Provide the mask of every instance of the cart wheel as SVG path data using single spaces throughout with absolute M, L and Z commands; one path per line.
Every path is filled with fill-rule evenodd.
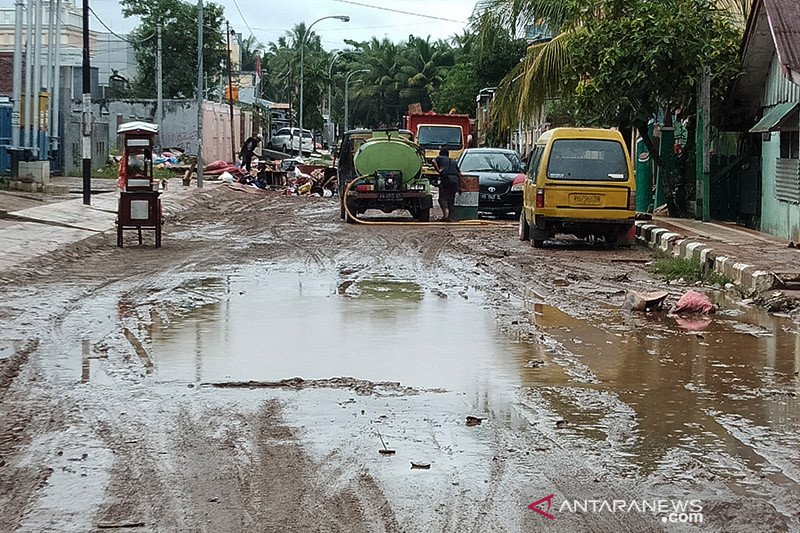
M 121 224 L 117 223 L 117 246 L 121 248 L 123 247 L 123 230 Z

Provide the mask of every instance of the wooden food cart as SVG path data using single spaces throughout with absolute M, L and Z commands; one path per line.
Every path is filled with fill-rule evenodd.
M 123 137 L 123 150 L 118 183 L 121 190 L 118 207 L 117 228 L 117 247 L 123 247 L 123 232 L 127 230 L 137 230 L 139 243 L 142 244 L 142 230 L 151 230 L 155 231 L 155 247 L 160 248 L 163 222 L 161 201 L 158 182 L 154 177 L 152 154 L 158 132 L 158 125 L 144 122 L 130 122 L 119 125 L 118 134 Z

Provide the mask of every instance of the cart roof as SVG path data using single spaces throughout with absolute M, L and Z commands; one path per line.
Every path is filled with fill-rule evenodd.
M 158 134 L 158 125 L 141 121 L 134 121 L 121 124 L 118 128 L 117 132 L 118 134 L 127 133 L 141 133 Z

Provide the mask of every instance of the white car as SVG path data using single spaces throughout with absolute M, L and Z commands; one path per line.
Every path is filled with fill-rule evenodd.
M 281 151 L 285 153 L 300 151 L 305 155 L 309 155 L 313 152 L 314 146 L 312 135 L 310 130 L 303 130 L 302 139 L 302 149 L 300 138 L 300 128 L 280 128 L 272 137 L 269 144 L 270 149 Z

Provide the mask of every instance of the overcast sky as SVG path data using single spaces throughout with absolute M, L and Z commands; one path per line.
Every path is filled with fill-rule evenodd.
M 235 29 L 246 37 L 250 34 L 249 26 L 258 40 L 265 44 L 274 41 L 294 25 L 301 22 L 308 24 L 321 17 L 332 15 L 348 15 L 352 18 L 348 24 L 334 19 L 321 21 L 312 30 L 319 34 L 325 49 L 343 48 L 343 39 L 367 40 L 374 36 L 395 41 L 406 40 L 409 34 L 425 37 L 429 35 L 434 39 L 446 39 L 462 31 L 475 6 L 475 0 L 404 0 L 400 2 L 391 2 L 384 0 L 350 0 L 346 2 L 334 0 L 213 0 L 224 7 L 226 15 Z M 117 0 L 90 0 L 90 5 L 103 21 L 117 33 L 131 31 L 137 24 L 136 19 L 123 19 Z M 363 4 L 435 17 L 427 18 L 354 4 Z M 93 19 L 91 28 L 105 31 L 99 23 Z M 11 0 L 2 0 L 3 5 Z

